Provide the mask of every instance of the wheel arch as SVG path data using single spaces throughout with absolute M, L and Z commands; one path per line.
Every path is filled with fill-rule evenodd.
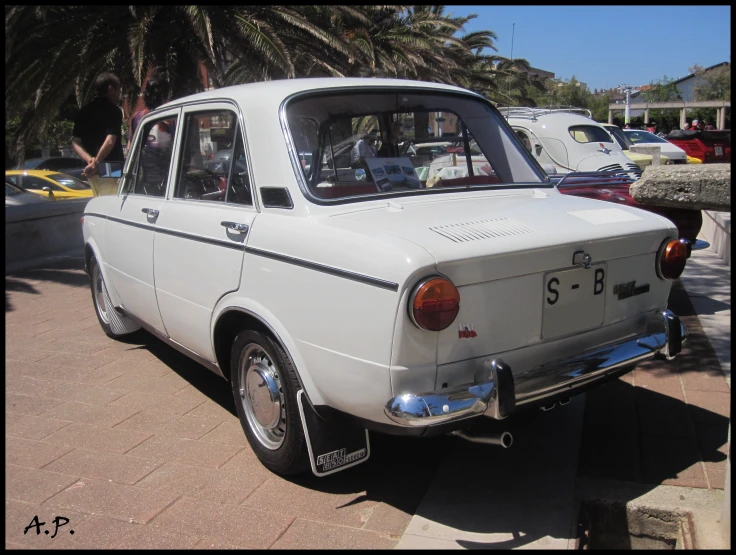
M 279 344 L 291 361 L 294 367 L 301 386 L 312 404 L 324 404 L 323 399 L 305 367 L 305 363 L 300 356 L 293 341 L 284 328 L 277 321 L 272 318 L 268 320 L 255 311 L 241 306 L 229 305 L 220 311 L 214 321 L 212 328 L 212 338 L 214 351 L 218 365 L 226 379 L 230 380 L 230 352 L 234 339 L 240 331 L 247 330 L 257 331 L 269 336 Z M 270 322 L 274 322 L 273 326 Z
M 110 299 L 116 307 L 122 306 L 122 304 L 113 283 L 109 278 L 109 273 L 99 252 L 99 248 L 96 244 L 93 238 L 89 238 L 85 244 L 85 271 L 91 280 L 90 269 L 90 265 L 92 257 L 96 259 L 105 282 Z

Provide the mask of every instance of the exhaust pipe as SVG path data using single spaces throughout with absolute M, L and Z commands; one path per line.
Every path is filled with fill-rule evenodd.
M 547 412 L 545 411 L 550 411 L 555 408 L 556 404 L 556 402 L 553 402 L 553 403 L 543 406 L 540 407 L 541 410 Z
M 454 435 L 470 442 L 489 445 L 498 445 L 508 449 L 513 444 L 513 437 L 511 433 L 507 431 L 497 434 L 493 434 L 485 436 L 478 436 L 470 434 L 463 430 L 457 430 L 449 433 L 449 435 Z
M 558 401 L 558 402 L 560 406 L 564 406 L 570 403 L 571 401 L 570 397 L 565 399 L 562 399 Z

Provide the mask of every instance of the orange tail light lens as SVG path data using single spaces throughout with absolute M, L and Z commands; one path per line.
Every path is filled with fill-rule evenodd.
M 672 280 L 676 279 L 681 275 L 684 270 L 688 254 L 685 242 L 678 240 L 669 240 L 664 243 L 660 249 L 657 260 L 657 272 L 660 278 Z
M 440 331 L 452 324 L 458 314 L 460 297 L 457 289 L 448 279 L 441 277 L 434 277 L 421 281 L 411 296 L 409 308 L 412 320 L 419 328 L 429 331 Z

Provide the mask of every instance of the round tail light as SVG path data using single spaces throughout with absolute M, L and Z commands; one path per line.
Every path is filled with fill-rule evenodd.
M 409 309 L 412 320 L 419 328 L 429 331 L 440 331 L 451 325 L 458 314 L 460 297 L 457 289 L 447 278 L 436 276 L 421 281 L 415 289 L 410 299 Z
M 672 280 L 676 279 L 681 275 L 684 270 L 688 255 L 688 250 L 686 242 L 682 240 L 668 240 L 663 243 L 658 254 L 657 261 L 657 273 L 660 278 Z

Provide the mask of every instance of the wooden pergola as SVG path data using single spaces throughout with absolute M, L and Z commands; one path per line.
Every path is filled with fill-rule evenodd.
M 633 103 L 629 106 L 631 110 L 644 110 L 644 122 L 649 124 L 649 111 L 652 109 L 680 109 L 680 127 L 682 128 L 686 122 L 687 109 L 694 108 L 716 108 L 717 114 L 717 129 L 725 129 L 725 123 L 726 109 L 730 109 L 730 101 L 670 101 L 666 102 L 651 102 Z M 610 103 L 609 108 L 608 124 L 613 124 L 613 113 L 625 111 L 626 104 Z

